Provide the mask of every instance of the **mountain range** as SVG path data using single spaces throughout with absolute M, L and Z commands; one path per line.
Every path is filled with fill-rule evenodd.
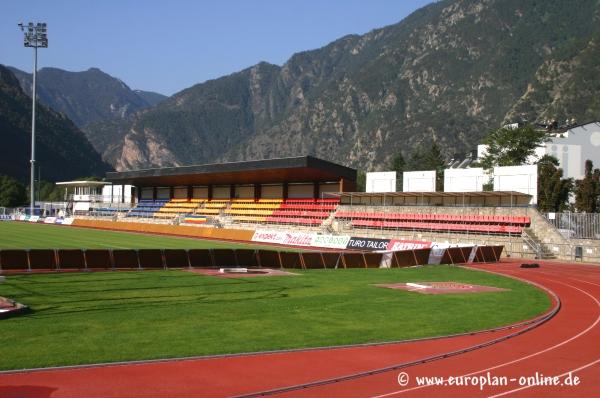
M 108 171 L 112 170 L 111 166 L 104 162 L 92 146 L 82 131 L 77 128 L 66 116 L 39 104 L 36 108 L 36 179 L 39 175 L 44 180 L 51 181 L 68 180 L 81 177 L 92 176 L 102 176 Z M 19 82 L 12 72 L 0 64 L 0 138 L 2 142 L 2 154 L 0 158 L 0 173 L 14 177 L 24 182 L 28 181 L 30 170 L 31 110 L 32 100 L 21 89 Z
M 119 119 L 126 119 L 138 111 L 159 103 L 167 97 L 157 93 L 131 89 L 119 79 L 111 76 L 97 68 L 93 68 L 80 72 L 72 72 L 54 68 L 43 68 L 37 71 L 37 93 L 39 102 L 66 115 L 78 126 L 82 128 L 91 123 Z M 21 86 L 27 95 L 32 96 L 32 74 L 11 67 L 10 69 L 19 80 Z
M 491 131 L 510 121 L 539 121 L 550 118 L 575 118 L 579 121 L 600 120 L 600 101 L 597 94 L 600 83 L 600 2 L 596 0 L 578 0 L 576 5 L 566 0 L 442 0 L 418 10 L 400 22 L 362 35 L 345 36 L 319 49 L 297 53 L 281 66 L 263 62 L 233 74 L 192 86 L 168 98 L 129 89 L 124 83 L 96 69 L 62 76 L 58 70 L 47 68 L 40 71 L 40 101 L 63 113 L 76 122 L 105 160 L 118 170 L 290 156 L 309 154 L 365 170 L 383 170 L 398 151 L 407 157 L 417 148 L 436 141 L 447 157 L 457 157 L 470 150 Z M 21 84 L 27 89 L 27 80 L 20 75 Z

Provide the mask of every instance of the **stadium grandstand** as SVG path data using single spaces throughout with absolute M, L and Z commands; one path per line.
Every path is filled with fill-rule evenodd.
M 110 229 L 174 234 L 213 238 L 289 244 L 281 234 L 298 234 L 293 239 L 298 242 L 308 240 L 336 242 L 331 248 L 353 248 L 358 238 L 363 246 L 383 250 L 397 247 L 450 246 L 473 245 L 504 246 L 504 255 L 509 256 L 595 261 L 600 257 L 599 240 L 576 240 L 566 238 L 531 202 L 532 194 L 511 191 L 473 192 L 356 192 L 356 170 L 310 156 L 106 173 L 105 192 L 118 192 L 117 199 L 106 200 L 107 195 L 72 195 L 72 199 L 86 200 L 85 205 L 69 203 L 66 209 L 73 209 L 74 225 Z M 84 183 L 74 185 L 80 194 L 89 194 Z M 90 192 L 97 194 L 101 183 L 91 181 Z M 57 220 L 68 225 L 71 220 Z M 124 192 L 131 193 L 127 201 Z

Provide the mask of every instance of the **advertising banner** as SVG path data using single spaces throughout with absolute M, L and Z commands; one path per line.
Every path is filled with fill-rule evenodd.
M 300 246 L 306 246 L 322 248 L 345 249 L 350 239 L 350 236 L 336 235 L 324 235 L 296 232 L 292 232 L 268 230 L 256 230 L 251 241 L 265 243 L 274 243 L 283 245 Z
M 253 236 L 252 241 L 256 242 L 269 243 L 273 243 L 285 245 L 300 246 L 311 246 L 313 234 L 302 233 L 300 232 L 296 233 L 292 233 L 283 231 L 276 231 L 256 230 Z
M 314 235 L 311 246 L 316 247 L 326 248 L 341 249 L 346 249 L 347 245 L 350 240 L 350 236 L 340 235 Z
M 379 239 L 371 238 L 355 237 L 351 237 L 346 247 L 347 249 L 371 251 L 380 250 L 386 251 L 390 240 L 388 239 Z
M 418 249 L 429 248 L 432 246 L 432 242 L 412 240 L 399 240 L 393 239 L 389 241 L 387 248 L 388 251 L 394 251 L 413 250 Z

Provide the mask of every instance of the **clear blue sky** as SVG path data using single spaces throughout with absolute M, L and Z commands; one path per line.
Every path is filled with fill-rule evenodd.
M 2 2 L 0 17 L 0 63 L 32 72 L 32 50 L 24 48 L 18 22 L 46 22 L 48 26 L 49 48 L 40 50 L 39 68 L 49 66 L 74 71 L 97 67 L 122 80 L 132 88 L 154 91 L 169 95 L 195 84 L 240 70 L 262 61 L 281 65 L 295 52 L 318 48 L 347 34 L 362 34 L 374 29 L 398 22 L 415 10 L 433 1 L 431 0 L 263 0 L 216 0 L 211 1 L 175 0 L 7 0 Z

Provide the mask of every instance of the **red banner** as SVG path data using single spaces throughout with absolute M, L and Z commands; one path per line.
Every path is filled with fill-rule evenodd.
M 391 239 L 387 246 L 387 251 L 395 251 L 410 250 L 428 248 L 432 247 L 432 242 L 412 240 L 401 240 Z

